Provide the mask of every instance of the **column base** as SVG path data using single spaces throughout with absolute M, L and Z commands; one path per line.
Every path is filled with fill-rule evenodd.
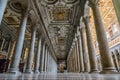
M 33 74 L 32 70 L 30 69 L 26 69 L 24 73 Z
M 44 73 L 44 71 L 39 72 L 42 73 Z
M 88 72 L 82 72 L 85 73 L 90 73 Z
M 40 72 L 37 70 L 34 71 L 35 74 L 39 74 Z
M 9 69 L 8 69 L 7 73 L 19 75 L 22 73 L 18 71 L 20 70 L 15 68 L 11 68 Z
M 101 72 L 96 69 L 93 69 L 88 73 L 98 73 Z
M 81 70 L 80 73 L 84 73 L 84 70 Z
M 114 68 L 103 68 L 103 71 L 100 72 L 100 74 L 113 74 L 111 73 L 115 74 L 113 73 L 118 73 L 116 69 Z

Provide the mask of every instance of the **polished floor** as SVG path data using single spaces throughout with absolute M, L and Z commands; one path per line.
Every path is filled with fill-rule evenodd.
M 54 74 L 50 73 L 48 74 L 23 74 L 19 75 L 7 74 L 0 74 L 0 80 L 120 80 L 120 74 L 84 74 L 70 73 L 60 73 L 56 74 L 52 73 Z

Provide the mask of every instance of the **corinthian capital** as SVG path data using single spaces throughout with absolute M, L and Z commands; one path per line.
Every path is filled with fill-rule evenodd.
M 99 6 L 99 4 L 100 0 L 89 0 L 89 6 L 92 6 L 90 7 L 95 6 Z

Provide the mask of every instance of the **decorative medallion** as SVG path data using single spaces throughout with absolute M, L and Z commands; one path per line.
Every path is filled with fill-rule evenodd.
M 20 2 L 16 1 L 9 1 L 8 5 L 9 5 L 10 8 L 14 11 L 18 13 L 21 13 L 22 5 Z

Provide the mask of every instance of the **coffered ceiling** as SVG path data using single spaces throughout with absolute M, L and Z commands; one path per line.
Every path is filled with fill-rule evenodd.
M 65 59 L 67 55 L 67 53 L 66 53 L 69 41 L 70 40 L 68 36 L 71 35 L 72 35 L 73 29 L 73 25 L 72 25 L 75 14 L 75 10 L 77 5 L 79 2 L 79 0 L 40 0 L 39 3 L 39 4 L 41 11 L 43 19 L 45 19 L 44 22 L 47 26 L 47 29 L 51 40 L 54 48 L 55 50 L 56 55 L 58 59 Z
M 36 0 L 38 3 L 38 4 L 42 18 L 46 28 L 52 44 L 55 51 L 56 55 L 58 59 L 65 59 L 67 55 L 67 50 L 69 49 L 72 38 L 71 36 L 73 35 L 74 28 L 73 24 L 75 19 L 77 10 L 78 10 L 78 6 L 81 0 Z M 16 33 L 19 28 L 21 16 L 20 14 L 21 6 L 21 0 L 10 0 L 10 2 L 9 2 L 5 12 L 4 19 L 13 31 L 16 35 Z M 100 0 L 100 7 L 101 13 L 105 27 L 106 30 L 110 27 L 115 23 L 117 22 L 117 20 L 116 16 L 112 2 L 112 0 Z M 94 40 L 96 41 L 96 36 L 93 17 L 92 12 L 92 10 L 90 10 L 91 22 L 92 31 Z M 31 28 L 30 21 L 28 21 L 26 33 L 26 39 L 30 39 L 31 33 Z M 28 4 L 23 0 L 22 4 Z M 36 13 L 31 13 L 34 14 Z M 15 1 L 17 2 L 14 2 Z
M 69 46 L 67 45 L 69 44 L 71 40 L 70 37 L 71 37 L 73 33 L 72 34 L 74 26 L 72 25 L 73 23 L 74 17 L 75 19 L 75 15 L 77 8 L 78 3 L 79 5 L 79 0 L 40 0 L 39 6 L 40 5 L 43 18 L 44 19 L 45 19 L 44 23 L 48 26 L 47 28 L 54 48 L 56 53 L 56 56 L 60 59 L 65 59 L 65 58 L 67 55 L 66 50 L 67 50 Z M 103 21 L 105 26 L 105 30 L 107 31 L 109 27 L 113 27 L 111 26 L 115 23 L 117 23 L 117 19 L 114 8 L 112 1 L 113 0 L 100 0 L 100 9 Z M 95 31 L 93 15 L 92 14 L 92 10 L 90 10 L 91 22 L 91 24 L 93 36 L 94 39 L 92 40 L 96 41 L 96 35 Z

